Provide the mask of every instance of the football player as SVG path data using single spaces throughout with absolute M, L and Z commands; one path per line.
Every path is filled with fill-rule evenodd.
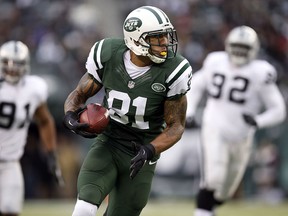
M 19 160 L 23 154 L 25 144 L 28 132 L 28 128 L 33 118 L 37 124 L 42 142 L 47 152 L 47 163 L 49 167 L 49 171 L 56 180 L 61 180 L 61 173 L 57 162 L 55 153 L 56 145 L 56 135 L 54 121 L 47 107 L 47 103 L 48 90 L 45 82 L 41 77 L 29 75 L 30 69 L 30 59 L 28 47 L 20 41 L 8 41 L 1 46 L 0 51 L 0 75 L 1 79 L 0 86 L 0 216 L 15 216 L 19 215 L 22 209 L 24 194 L 24 187 L 22 171 Z
M 87 125 L 79 123 L 79 115 L 87 100 L 94 95 L 103 87 L 105 91 L 104 105 L 109 109 L 110 121 L 107 129 L 96 138 L 81 168 L 78 179 L 78 198 L 74 209 L 73 216 L 94 216 L 105 197 L 109 194 L 109 202 L 106 216 L 139 216 L 147 202 L 155 169 L 156 163 L 160 153 L 172 147 L 181 137 L 185 127 L 186 103 L 186 93 L 189 89 L 192 69 L 187 59 L 176 53 L 178 44 L 176 31 L 165 13 L 158 8 L 150 6 L 143 6 L 132 11 L 125 20 L 123 25 L 124 39 L 106 38 L 95 43 L 92 47 L 87 60 L 86 67 L 87 71 L 83 76 L 77 86 L 68 97 L 64 105 L 65 111 L 64 124 L 72 131 L 85 137 L 93 137 L 97 135 L 85 132 Z
M 286 111 L 284 100 L 278 88 L 275 83 L 276 79 L 276 72 L 274 67 L 266 61 L 256 59 L 259 49 L 259 40 L 256 32 L 251 28 L 247 26 L 240 26 L 231 30 L 226 39 L 225 44 L 225 51 L 213 52 L 209 54 L 205 60 L 202 68 L 196 72 L 191 82 L 191 89 L 187 97 L 188 102 L 187 115 L 187 120 L 195 118 L 195 112 L 198 105 L 204 92 L 207 92 L 207 99 L 203 114 L 201 136 L 203 158 L 202 177 L 200 188 L 196 201 L 196 205 L 195 216 L 212 216 L 214 209 L 232 196 L 239 185 L 245 170 L 251 153 L 253 138 L 256 129 L 270 127 L 280 123 L 285 119 Z

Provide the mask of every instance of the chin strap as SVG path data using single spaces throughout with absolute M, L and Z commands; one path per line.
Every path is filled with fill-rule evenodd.
M 150 59 L 152 61 L 155 63 L 159 64 L 165 62 L 166 58 L 161 58 L 154 55 L 151 55 L 149 52 L 147 55 Z

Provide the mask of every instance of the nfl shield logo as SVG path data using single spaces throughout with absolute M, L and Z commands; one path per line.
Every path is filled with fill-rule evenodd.
M 128 82 L 128 86 L 130 89 L 134 88 L 135 84 L 135 82 L 134 81 L 130 81 Z

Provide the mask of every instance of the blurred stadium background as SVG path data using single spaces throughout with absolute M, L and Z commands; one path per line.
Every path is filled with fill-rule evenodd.
M 76 196 L 76 179 L 80 167 L 91 141 L 72 134 L 62 127 L 63 109 L 63 103 L 68 94 L 75 86 L 85 70 L 85 62 L 89 51 L 94 42 L 105 37 L 122 37 L 122 23 L 129 12 L 136 7 L 143 5 L 151 5 L 160 7 L 168 14 L 177 30 L 180 43 L 179 51 L 190 61 L 194 71 L 201 67 L 202 61 L 208 52 L 223 49 L 223 41 L 227 32 L 235 26 L 244 24 L 252 27 L 258 32 L 261 42 L 260 56 L 273 64 L 278 69 L 278 83 L 287 103 L 288 94 L 288 0 L 252 0 L 248 1 L 214 0 L 104 0 L 0 0 L 0 44 L 8 40 L 20 40 L 24 42 L 30 47 L 32 56 L 32 73 L 37 74 L 46 79 L 50 87 L 49 107 L 55 118 L 57 126 L 60 161 L 66 184 L 64 188 L 60 188 L 53 184 L 45 171 L 45 163 L 42 150 L 39 144 L 38 132 L 32 123 L 30 129 L 25 154 L 21 161 L 23 167 L 25 179 L 25 195 L 24 216 L 43 215 L 63 216 L 71 214 Z M 220 215 L 270 215 L 283 216 L 288 214 L 288 132 L 288 125 L 287 121 L 274 128 L 258 131 L 255 141 L 255 150 L 244 178 L 231 204 L 220 209 Z M 182 140 L 171 149 L 164 153 L 158 164 L 156 175 L 153 184 L 150 202 L 142 215 L 192 215 L 193 207 L 193 199 L 198 188 L 199 177 L 198 138 L 199 128 L 186 130 Z M 101 101 L 101 95 L 90 100 L 94 101 Z M 197 116 L 199 122 L 201 116 L 201 109 Z

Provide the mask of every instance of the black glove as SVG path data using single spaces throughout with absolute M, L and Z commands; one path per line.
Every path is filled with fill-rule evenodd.
M 91 133 L 85 131 L 85 127 L 86 128 L 90 126 L 86 123 L 80 123 L 79 121 L 79 117 L 82 112 L 83 111 L 87 108 L 85 106 L 84 108 L 80 108 L 74 112 L 72 111 L 68 111 L 65 115 L 63 120 L 64 126 L 70 130 L 74 133 L 78 134 L 86 138 L 93 138 L 97 137 L 97 134 Z
M 256 127 L 257 127 L 257 123 L 254 118 L 254 117 L 248 114 L 242 114 L 243 117 L 245 122 L 250 125 Z
M 62 177 L 62 173 L 58 162 L 57 159 L 55 152 L 51 151 L 47 153 L 47 159 L 48 173 L 52 176 L 53 180 L 54 181 L 60 186 L 64 186 L 64 181 Z
M 195 118 L 193 117 L 187 117 L 186 120 L 185 124 L 185 128 L 189 128 L 187 129 L 194 128 L 198 128 L 199 126 L 195 120 Z
M 133 144 L 135 148 L 136 155 L 135 157 L 131 159 L 130 174 L 130 178 L 133 179 L 144 165 L 145 164 L 147 160 L 151 160 L 155 155 L 155 149 L 153 145 L 152 144 L 140 145 L 134 142 L 133 143 Z

